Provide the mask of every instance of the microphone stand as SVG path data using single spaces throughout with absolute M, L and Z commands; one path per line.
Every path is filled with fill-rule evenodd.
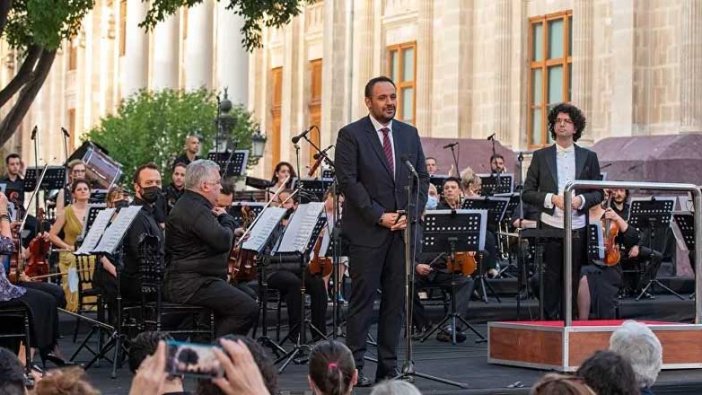
M 489 165 L 491 170 L 491 178 L 495 178 L 496 179 L 496 183 L 492 191 L 492 195 L 499 193 L 500 180 L 500 176 L 501 172 L 499 171 L 494 170 L 492 164 L 492 158 L 495 158 L 496 154 L 495 142 L 496 138 L 494 133 L 491 139 L 490 138 L 492 145 L 492 154 Z
M 413 298 L 414 286 L 414 274 L 415 272 L 413 263 L 415 259 L 414 254 L 417 242 L 415 236 L 419 224 L 415 209 L 419 212 L 413 203 L 413 196 L 418 202 L 419 196 L 419 177 L 415 169 L 407 165 L 409 170 L 408 183 L 405 187 L 407 195 L 407 225 L 404 231 L 405 247 L 404 245 L 405 257 L 405 331 L 406 349 L 405 360 L 400 374 L 395 379 L 405 380 L 413 382 L 415 377 L 420 377 L 425 379 L 450 385 L 462 388 L 467 388 L 466 384 L 461 383 L 423 373 L 416 371 L 413 359 L 412 337 L 411 335 Z M 412 191 L 415 181 L 417 186 L 415 195 L 414 197 Z M 407 163 L 403 159 L 402 163 Z
M 450 148 L 456 171 L 456 177 L 460 177 L 460 173 L 458 161 L 458 158 L 455 151 L 455 145 L 451 145 Z
M 62 126 L 61 129 L 64 137 L 63 139 L 64 147 L 65 159 L 67 162 L 68 158 L 68 147 L 67 149 L 68 144 L 68 140 L 70 136 L 69 132 L 64 128 Z

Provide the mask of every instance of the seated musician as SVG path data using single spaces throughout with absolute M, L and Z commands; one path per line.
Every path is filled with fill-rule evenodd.
M 258 307 L 255 300 L 227 282 L 228 260 L 232 247 L 236 224 L 232 216 L 223 209 L 214 205 L 221 189 L 221 182 L 218 164 L 208 160 L 196 160 L 187 167 L 185 182 L 186 191 L 173 208 L 166 222 L 166 275 L 163 294 L 168 301 L 206 307 L 212 310 L 215 316 L 215 333 L 217 337 L 232 334 L 246 335 L 254 324 L 258 313 Z
M 288 338 L 294 342 L 300 333 L 301 301 L 300 289 L 302 284 L 302 271 L 300 260 L 297 256 L 288 257 L 278 256 L 271 259 L 267 280 L 269 288 L 277 289 L 286 302 L 288 313 L 288 319 L 290 330 Z M 305 277 L 305 288 L 311 299 L 311 324 L 322 334 L 326 334 L 327 290 L 321 273 L 314 274 L 310 273 L 308 265 Z M 278 194 L 279 206 L 288 209 L 287 218 L 283 220 L 278 233 L 280 235 L 287 224 L 289 216 L 294 212 L 298 204 L 297 198 L 293 191 L 286 189 Z M 322 336 L 313 330 L 311 338 L 315 341 L 320 340 Z M 283 237 L 278 237 L 279 242 Z
M 456 266 L 451 268 L 456 271 L 450 271 L 446 262 L 451 259 L 448 253 L 426 253 L 422 252 L 417 254 L 417 262 L 415 266 L 414 294 L 413 299 L 413 313 L 412 320 L 416 331 L 414 336 L 416 340 L 420 339 L 431 329 L 431 325 L 427 317 L 419 296 L 420 289 L 432 286 L 437 286 L 449 292 L 453 284 L 455 292 L 456 311 L 462 318 L 467 318 L 468 305 L 475 286 L 474 280 L 463 272 L 461 267 Z M 456 337 L 459 342 L 465 341 L 466 337 L 458 327 Z M 441 339 L 442 335 L 437 332 L 437 339 Z M 443 333 L 450 333 L 448 329 L 444 328 Z
M 443 189 L 444 200 L 439 203 L 438 209 L 462 209 L 463 197 L 479 197 L 480 188 L 481 184 L 480 177 L 474 174 L 470 168 L 466 168 L 462 173 L 463 174 L 461 179 L 450 177 L 444 181 L 443 188 L 449 188 L 449 196 L 447 199 L 447 190 Z M 497 266 L 497 239 L 493 229 L 488 228 L 486 232 L 485 245 L 485 249 L 483 252 L 483 271 L 491 278 L 497 277 L 499 273 Z
M 177 200 L 182 196 L 185 190 L 184 183 L 187 164 L 180 162 L 178 162 L 173 165 L 173 170 L 171 176 L 171 183 L 165 188 L 164 192 L 166 203 L 166 214 L 170 213 Z
M 607 262 L 608 256 L 603 263 L 598 261 L 582 266 L 577 299 L 578 313 L 579 320 L 588 320 L 591 314 L 600 319 L 610 319 L 616 317 L 617 295 L 621 286 L 622 272 L 621 266 L 618 261 Z M 625 251 L 629 250 L 639 242 L 639 233 L 611 208 L 606 206 L 607 199 L 601 205 L 597 205 L 590 209 L 590 225 L 604 226 L 606 220 L 611 228 L 617 228 L 618 234 L 614 239 L 614 249 L 623 256 L 627 252 L 622 252 L 620 246 L 624 247 Z M 609 237 L 604 229 L 603 234 L 603 239 Z
M 56 197 L 56 217 L 58 218 L 63 212 L 66 206 L 67 206 L 73 202 L 73 194 L 71 190 L 71 187 L 74 181 L 80 179 L 86 179 L 87 174 L 86 169 L 85 162 L 79 159 L 76 159 L 69 162 L 67 166 L 68 183 L 64 188 L 59 191 Z
M 289 189 L 293 188 L 294 179 L 298 176 L 297 175 L 292 165 L 288 162 L 280 162 L 276 164 L 271 180 L 272 185 L 269 190 L 268 200 L 273 196 L 274 192 L 280 189 L 284 184 L 284 188 Z
M 329 188 L 325 193 L 323 198 L 325 210 L 325 214 L 327 219 L 326 225 L 320 233 L 318 242 L 320 251 L 327 251 L 326 257 L 320 257 L 320 262 L 325 262 L 331 265 L 332 261 L 332 251 L 327 250 L 327 246 L 330 248 L 331 237 L 335 226 L 333 189 Z M 343 303 L 345 300 L 343 296 L 343 281 L 348 267 L 348 257 L 343 255 L 343 244 L 339 250 L 339 262 L 343 265 L 338 267 L 336 280 L 342 285 L 339 289 L 339 294 L 336 295 L 338 301 Z M 344 200 L 344 196 L 340 194 L 338 197 L 339 209 L 338 215 L 340 221 L 342 216 L 342 209 Z M 329 285 L 331 274 L 324 276 L 324 284 Z M 333 270 L 329 266 L 327 270 Z

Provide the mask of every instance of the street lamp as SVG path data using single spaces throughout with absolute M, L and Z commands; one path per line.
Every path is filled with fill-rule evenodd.
M 215 150 L 218 152 L 224 152 L 232 146 L 231 135 L 231 131 L 235 124 L 236 120 L 230 112 L 233 107 L 232 103 L 229 99 L 228 96 L 227 88 L 224 89 L 224 98 L 220 101 L 218 95 L 218 112 L 216 120 L 217 126 L 217 131 L 215 145 Z
M 257 130 L 252 136 L 252 141 L 251 156 L 254 158 L 259 158 L 263 157 L 265 148 L 265 144 L 267 140 L 266 136 L 261 134 L 261 130 Z

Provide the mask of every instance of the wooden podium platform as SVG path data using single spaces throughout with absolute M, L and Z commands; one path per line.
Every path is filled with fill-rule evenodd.
M 488 323 L 488 363 L 542 369 L 552 369 L 565 372 L 577 370 L 578 366 L 595 351 L 608 349 L 610 334 L 620 326 L 623 320 L 609 320 L 605 321 L 573 321 L 573 325 L 564 329 L 563 321 L 522 321 L 492 322 Z M 658 337 L 663 347 L 663 369 L 685 369 L 702 368 L 702 325 L 654 321 L 644 321 Z

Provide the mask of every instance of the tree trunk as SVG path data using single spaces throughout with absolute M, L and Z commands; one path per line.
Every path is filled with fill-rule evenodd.
M 5 118 L 0 123 L 0 146 L 5 144 L 15 132 L 17 128 L 26 114 L 48 75 L 56 55 L 56 50 L 48 50 L 44 49 L 41 53 L 34 70 L 31 74 L 29 79 L 20 92 L 17 100 Z
M 28 48 L 27 55 L 25 59 L 17 73 L 13 78 L 0 92 L 0 108 L 4 106 L 32 77 L 32 74 L 39 58 L 43 51 L 41 47 L 37 45 L 33 45 Z

